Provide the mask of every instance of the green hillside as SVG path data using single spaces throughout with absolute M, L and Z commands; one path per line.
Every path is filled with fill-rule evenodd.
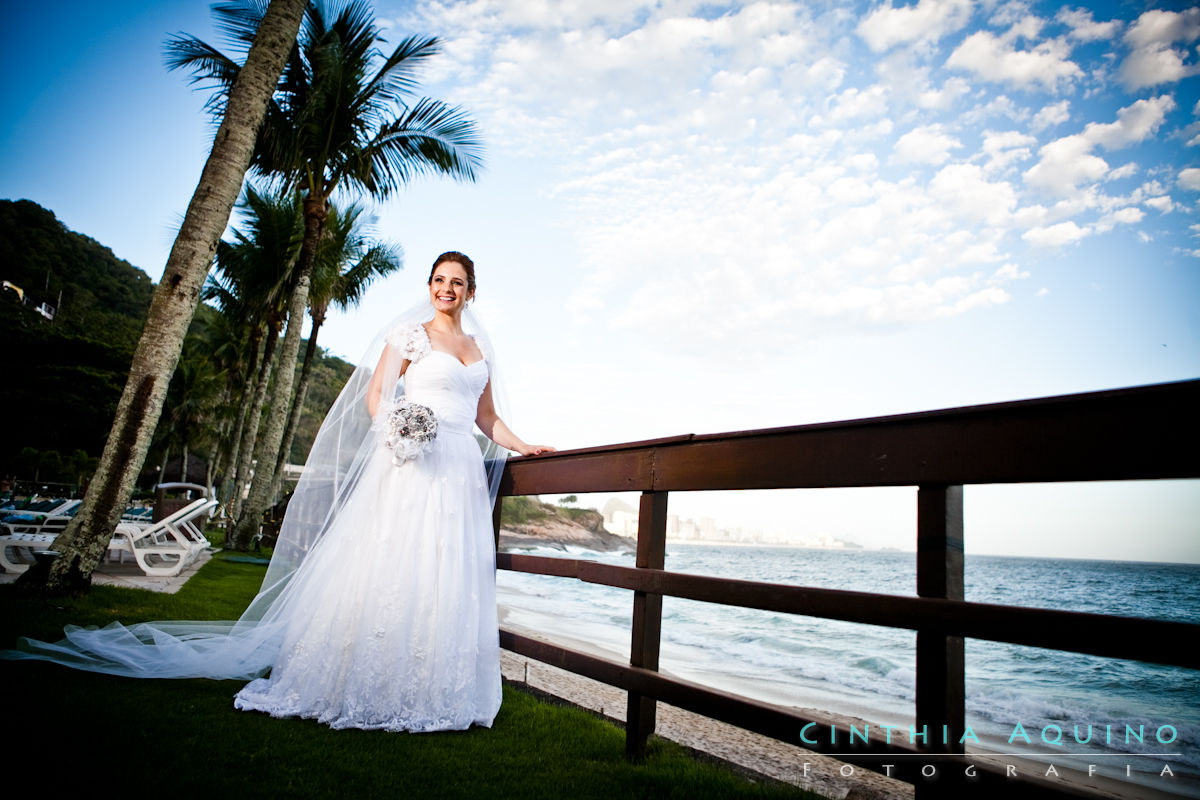
M 0 279 L 20 287 L 25 294 L 25 309 L 30 310 L 43 302 L 56 307 L 54 326 L 66 332 L 87 338 L 98 338 L 133 352 L 151 296 L 153 283 L 144 271 L 115 256 L 110 249 L 86 236 L 69 230 L 48 210 L 29 200 L 0 200 Z M 4 294 L 8 303 L 13 302 L 13 293 L 7 290 Z
M 0 416 L 5 431 L 0 438 L 0 476 L 13 475 L 21 480 L 76 482 L 85 456 L 98 457 L 104 446 L 155 285 L 144 271 L 116 257 L 109 248 L 84 235 L 69 230 L 48 210 L 29 200 L 0 200 L 0 279 L 22 289 L 24 302 L 12 288 L 0 291 Z M 324 414 L 354 367 L 338 359 L 319 355 L 314 364 L 314 376 L 290 460 L 302 462 Z M 218 311 L 202 305 L 192 326 L 192 333 L 211 325 Z M 43 302 L 57 308 L 52 321 L 34 309 Z M 161 455 L 152 451 L 147 463 L 154 464 Z

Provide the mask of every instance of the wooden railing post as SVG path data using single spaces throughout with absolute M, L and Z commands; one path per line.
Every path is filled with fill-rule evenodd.
M 634 591 L 630 666 L 658 670 L 662 613 L 662 594 Z M 667 514 L 667 493 L 648 491 L 642 494 L 640 502 L 636 562 L 638 568 L 664 569 L 665 564 L 665 545 Z M 653 698 L 629 692 L 627 705 L 626 753 L 637 756 L 644 755 L 647 738 L 655 730 L 656 714 L 656 702 Z
M 916 732 L 926 734 L 914 742 L 935 753 L 963 753 L 961 740 L 965 724 L 964 640 L 961 636 L 946 636 L 932 631 L 918 630 L 916 644 Z M 961 485 L 944 486 L 920 486 L 918 492 L 917 591 L 919 597 L 964 600 L 963 489 Z M 944 797 L 955 781 L 952 776 L 944 776 L 938 782 L 926 784 L 916 780 L 918 797 Z
M 494 541 L 495 550 L 498 552 L 501 532 L 502 520 L 502 509 L 504 498 L 503 496 L 497 496 L 494 502 L 492 519 L 493 523 Z

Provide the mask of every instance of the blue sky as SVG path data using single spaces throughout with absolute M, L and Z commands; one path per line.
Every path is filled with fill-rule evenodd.
M 1050 3 L 923 0 L 913 3 L 472 0 L 468 2 L 376 2 L 391 40 L 412 32 L 439 35 L 445 50 L 425 74 L 424 92 L 463 105 L 479 122 L 487 144 L 488 170 L 474 186 L 425 180 L 376 210 L 378 234 L 405 247 L 408 267 L 321 331 L 321 343 L 352 360 L 389 315 L 420 297 L 428 263 L 443 249 L 463 249 L 480 265 L 479 305 L 501 347 L 518 433 L 562 447 L 850 418 L 1185 379 L 1200 376 L 1200 76 L 1200 8 L 1178 3 Z M 66 3 L 0 6 L 3 121 L 0 125 L 0 196 L 35 200 L 157 278 L 208 149 L 211 132 L 200 94 L 162 66 L 162 41 L 179 30 L 219 43 L 205 4 L 189 2 Z M 1200 561 L 1200 494 L 1193 483 L 1067 487 L 980 487 L 967 490 L 968 551 Z M 911 547 L 914 514 L 910 490 L 673 496 L 672 508 L 681 514 L 805 535 L 824 531 L 872 545 Z

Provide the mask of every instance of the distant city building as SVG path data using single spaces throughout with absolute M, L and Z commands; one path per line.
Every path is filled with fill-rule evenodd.
M 827 533 L 821 533 L 800 537 L 793 535 L 770 535 L 759 529 L 745 529 L 738 527 L 728 529 L 720 528 L 711 517 L 703 517 L 698 521 L 682 517 L 677 514 L 668 514 L 666 528 L 667 541 L 721 544 L 768 545 L 831 549 L 860 549 L 859 545 L 841 540 Z M 602 513 L 606 528 L 612 532 L 627 536 L 636 537 L 637 533 L 638 513 L 633 507 L 613 497 L 606 503 Z

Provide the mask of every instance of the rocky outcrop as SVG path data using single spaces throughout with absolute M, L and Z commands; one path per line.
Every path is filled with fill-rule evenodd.
M 501 528 L 500 550 L 510 552 L 536 548 L 550 548 L 566 550 L 568 546 L 597 551 L 636 551 L 636 541 L 607 531 L 603 525 L 603 518 L 598 511 L 587 509 L 562 508 L 539 503 L 520 521 L 510 522 L 506 519 Z

